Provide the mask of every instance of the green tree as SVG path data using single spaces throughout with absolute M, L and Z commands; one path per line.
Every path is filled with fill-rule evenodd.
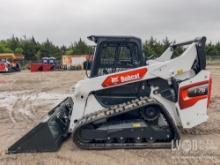
M 26 60 L 37 60 L 37 56 L 36 55 L 39 49 L 40 49 L 40 45 L 39 43 L 35 41 L 34 37 L 33 37 L 29 39 L 28 40 L 25 36 L 23 39 L 20 39 L 20 43 L 22 50 L 23 48 L 23 53 L 25 57 Z
M 74 53 L 73 49 L 72 48 L 68 48 L 65 52 L 64 54 L 67 55 L 73 55 Z
M 14 52 L 15 52 L 15 49 L 19 47 L 20 47 L 20 42 L 18 37 L 15 37 L 14 34 L 11 38 L 6 41 L 7 42 L 7 46 Z
M 22 48 L 19 47 L 15 49 L 15 54 L 23 54 L 23 52 L 24 52 Z
M 7 42 L 2 40 L 1 42 L 0 40 L 0 53 L 13 53 L 13 52 L 8 46 Z
M 67 49 L 65 45 L 62 45 L 60 48 L 62 55 L 66 53 L 65 52 L 67 51 Z
M 169 43 L 167 42 L 169 42 L 168 39 L 166 39 L 162 42 L 166 43 L 164 44 L 160 44 L 162 43 L 159 41 L 158 41 L 152 37 L 148 40 L 146 40 L 143 46 L 143 49 L 146 57 L 149 58 L 149 57 L 152 58 L 152 57 L 155 58 L 159 56 L 163 53 L 166 48 Z M 166 44 L 168 44 L 166 45 L 165 44 Z
M 171 43 L 168 38 L 169 37 L 165 37 L 164 41 L 163 39 L 162 41 L 163 47 L 163 51 L 164 51 L 168 48 Z
M 91 49 L 80 37 L 80 40 L 79 41 L 74 43 L 73 48 L 73 53 L 76 54 L 80 55 L 83 54 L 88 54 L 91 50 Z
M 40 45 L 40 52 L 39 52 L 40 54 L 40 58 L 45 57 L 50 57 L 52 56 L 58 59 L 61 59 L 61 56 L 62 52 L 59 47 L 54 45 L 48 38 L 47 40 Z

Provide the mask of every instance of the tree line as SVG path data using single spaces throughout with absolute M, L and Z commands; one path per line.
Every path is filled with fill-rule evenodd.
M 75 42 L 69 46 L 68 47 L 64 45 L 62 46 L 58 46 L 48 39 L 45 41 L 41 43 L 37 41 L 36 41 L 34 37 L 29 38 L 23 37 L 24 38 L 20 38 L 13 36 L 10 38 L 5 40 L 1 40 L 0 43 L 0 53 L 13 53 L 22 54 L 25 56 L 25 60 L 30 60 L 34 61 L 35 60 L 39 60 L 43 57 L 50 57 L 52 56 L 58 59 L 61 59 L 61 55 L 66 54 L 66 55 L 70 55 L 79 54 L 77 55 L 83 54 L 87 54 L 92 53 L 93 49 L 92 47 L 87 45 L 82 39 L 79 39 L 79 41 Z
M 87 45 L 85 41 L 83 41 L 80 37 L 80 39 L 69 46 L 58 46 L 48 39 L 46 41 L 39 43 L 41 42 L 36 41 L 34 37 L 28 38 L 26 37 L 20 38 L 13 36 L 10 38 L 5 40 L 1 40 L 0 43 L 0 53 L 13 53 L 22 54 L 24 55 L 26 60 L 39 60 L 43 57 L 47 57 L 52 56 L 56 57 L 57 59 L 61 59 L 61 55 L 65 54 L 70 55 L 71 55 L 78 54 L 76 55 L 85 54 L 89 54 L 93 53 L 94 49 L 92 46 Z M 155 38 L 151 37 L 151 38 L 146 40 L 143 44 L 143 49 L 145 56 L 150 57 L 156 57 L 162 54 L 167 47 L 171 44 L 171 42 L 167 37 L 161 41 L 160 41 Z M 220 59 L 220 42 L 213 43 L 209 41 L 206 45 L 206 49 L 205 49 L 208 56 L 214 58 L 219 57 Z M 183 52 L 183 48 L 179 47 L 175 52 L 177 54 Z
M 147 39 L 143 45 L 143 48 L 145 55 L 150 56 L 160 56 L 171 43 L 167 37 L 161 41 L 159 41 L 156 39 L 152 37 L 148 40 Z M 206 43 L 205 50 L 208 57 L 209 58 L 220 58 L 220 43 L 219 41 L 215 43 L 211 42 Z M 182 47 L 177 47 L 175 51 L 174 50 L 174 55 L 177 55 L 183 52 L 184 50 L 184 48 Z

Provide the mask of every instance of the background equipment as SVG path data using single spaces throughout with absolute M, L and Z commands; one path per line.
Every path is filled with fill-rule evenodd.
M 20 63 L 23 59 L 24 61 L 24 56 L 20 54 L 6 53 L 1 53 L 0 56 L 0 72 L 3 73 L 14 72 L 19 71 L 21 70 L 21 66 Z

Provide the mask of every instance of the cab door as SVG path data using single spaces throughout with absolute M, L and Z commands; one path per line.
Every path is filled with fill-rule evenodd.
M 109 42 L 104 42 L 99 45 L 98 54 L 98 58 L 95 58 L 96 66 L 95 70 L 92 73 L 92 77 L 106 75 L 123 71 L 136 68 L 142 66 L 143 66 L 142 59 L 140 56 L 142 56 L 142 54 L 139 49 L 137 44 L 132 42 L 121 42 L 117 41 L 113 42 Z M 129 84 L 123 85 L 116 87 L 105 89 L 98 91 L 94 92 L 97 99 L 102 105 L 106 105 L 106 106 L 110 105 L 117 104 L 133 99 L 141 95 L 142 87 L 146 82 L 137 82 Z M 144 91 L 148 90 L 145 87 Z

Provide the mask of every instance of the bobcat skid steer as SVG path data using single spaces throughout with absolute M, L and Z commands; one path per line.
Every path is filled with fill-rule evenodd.
M 197 38 L 191 41 L 175 44 L 171 44 L 161 56 L 153 60 L 145 60 L 142 51 L 142 44 L 140 39 L 135 37 L 95 36 L 89 36 L 88 39 L 94 41 L 97 45 L 93 60 L 92 67 L 89 77 L 78 82 L 75 86 L 72 98 L 67 98 L 51 111 L 29 132 L 8 149 L 8 153 L 47 152 L 58 150 L 63 141 L 71 135 L 73 141 L 79 148 L 86 149 L 107 149 L 130 148 L 170 148 L 172 143 L 180 140 L 179 127 L 186 129 L 194 127 L 208 120 L 207 109 L 211 95 L 211 80 L 210 73 L 206 70 L 206 56 L 204 51 L 206 39 L 205 37 Z M 179 57 L 171 58 L 176 48 L 184 46 L 185 50 Z

